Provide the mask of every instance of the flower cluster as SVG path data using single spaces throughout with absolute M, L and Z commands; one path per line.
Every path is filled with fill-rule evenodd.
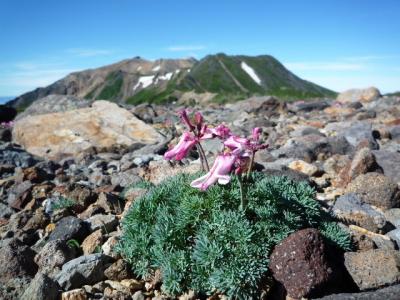
M 14 122 L 12 121 L 8 121 L 10 122 L 4 122 L 0 123 L 0 127 L 5 128 L 12 128 L 14 124 Z
M 226 184 L 230 182 L 230 178 L 229 174 L 233 172 L 238 175 L 245 173 L 250 174 L 254 163 L 254 156 L 257 151 L 268 147 L 269 146 L 260 142 L 261 129 L 257 127 L 253 129 L 252 136 L 249 138 L 240 137 L 233 134 L 229 128 L 222 124 L 216 127 L 212 128 L 208 126 L 204 123 L 204 119 L 200 112 L 195 112 L 193 120 L 189 118 L 187 110 L 182 110 L 180 113 L 181 120 L 186 126 L 188 130 L 184 132 L 177 145 L 165 153 L 164 158 L 168 159 L 182 160 L 196 145 L 202 164 L 203 170 L 208 171 L 205 175 L 191 182 L 191 186 L 201 190 L 205 190 L 210 186 L 217 182 L 220 184 Z M 221 140 L 224 146 L 223 151 L 217 156 L 210 170 L 208 166 L 207 159 L 201 145 L 202 140 L 217 138 Z

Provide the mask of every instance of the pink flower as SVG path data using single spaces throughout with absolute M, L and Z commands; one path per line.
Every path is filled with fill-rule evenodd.
M 197 142 L 196 136 L 195 138 L 193 134 L 192 134 L 188 132 L 184 132 L 178 144 L 170 150 L 168 151 L 164 154 L 164 158 L 170 160 L 170 159 L 175 158 L 175 160 L 180 160 L 184 158 Z
M 252 132 L 252 137 L 253 141 L 258 142 L 260 138 L 261 132 L 262 132 L 261 128 L 257 127 L 253 129 Z
M 238 155 L 242 155 L 248 148 L 250 144 L 250 140 L 248 140 L 248 139 L 236 136 L 230 136 L 224 143 L 225 146 L 231 150 L 232 150 L 234 154 Z
M 221 124 L 217 126 L 218 127 L 208 129 L 208 133 L 213 135 L 213 137 L 218 137 L 222 139 L 225 139 L 231 136 L 231 132 L 229 128 L 222 124 Z
M 195 127 L 191 122 L 188 116 L 187 111 L 186 109 L 182 109 L 179 113 L 179 115 L 183 123 L 188 127 L 189 131 L 193 131 L 195 128 Z
M 219 184 L 226 184 L 230 182 L 230 178 L 229 174 L 233 168 L 237 158 L 235 155 L 229 153 L 227 154 L 222 154 L 218 155 L 211 169 L 208 173 L 201 177 L 191 182 L 191 186 L 199 189 L 203 191 L 218 181 Z

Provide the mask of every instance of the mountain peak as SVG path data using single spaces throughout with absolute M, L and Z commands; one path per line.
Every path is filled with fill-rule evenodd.
M 230 99 L 242 99 L 254 95 L 273 95 L 285 98 L 302 98 L 334 96 L 334 92 L 299 78 L 288 70 L 276 59 L 270 55 L 249 56 L 245 55 L 228 55 L 222 52 L 208 55 L 199 61 L 191 57 L 183 59 L 157 59 L 153 61 L 144 59 L 138 56 L 95 69 L 91 69 L 72 73 L 50 85 L 21 95 L 9 103 L 15 107 L 22 109 L 38 99 L 51 94 L 70 95 L 91 100 L 107 100 L 124 103 L 138 104 L 144 102 L 154 102 L 161 103 L 176 100 L 186 92 L 205 93 L 212 93 L 216 95 L 216 100 L 223 101 Z

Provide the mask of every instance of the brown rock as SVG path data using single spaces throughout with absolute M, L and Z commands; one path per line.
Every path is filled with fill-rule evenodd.
M 92 203 L 96 200 L 97 196 L 97 194 L 95 193 L 89 188 L 85 186 L 81 186 L 76 184 L 74 184 L 68 187 L 69 191 L 66 195 L 66 198 L 73 199 L 76 203 L 76 205 L 74 205 L 73 210 L 78 213 L 82 212 L 83 211 Z
M 347 166 L 340 171 L 339 175 L 341 182 L 342 187 L 346 187 L 349 182 L 357 177 L 357 176 L 371 172 L 383 173 L 383 171 L 376 161 L 375 156 L 369 148 L 364 147 L 357 151 L 352 161 L 347 164 Z
M 23 170 L 24 177 L 23 178 L 24 180 L 28 180 L 34 183 L 40 183 L 51 178 L 50 177 L 45 171 L 40 168 L 34 166 L 34 167 L 27 168 Z
M 80 288 L 79 289 L 69 290 L 71 291 L 63 292 L 61 295 L 61 300 L 88 300 L 87 295 L 84 289 Z
M 128 288 L 131 292 L 132 293 L 137 291 L 143 289 L 144 285 L 144 282 L 136 280 L 137 279 L 123 279 L 121 282 L 122 285 Z
M 98 198 L 97 202 L 96 203 L 98 206 L 103 208 L 106 213 L 121 214 L 123 211 L 125 204 L 125 202 L 121 198 L 114 194 L 110 193 L 101 193 Z
M 370 102 L 379 98 L 380 96 L 380 92 L 377 88 L 373 87 L 367 87 L 369 88 L 361 89 L 351 89 L 346 91 L 339 94 L 337 98 L 337 101 L 343 103 L 348 103 L 360 101 L 361 102 Z
M 349 252 L 345 253 L 345 266 L 360 290 L 374 289 L 400 282 L 400 253 L 395 250 L 386 250 L 376 249 L 360 252 Z
M 314 175 L 318 172 L 318 168 L 312 164 L 306 162 L 302 160 L 297 160 L 292 162 L 287 166 L 291 169 L 300 172 L 309 176 L 313 176 Z
M 111 280 L 121 281 L 121 280 L 129 278 L 131 275 L 130 267 L 129 266 L 123 259 L 119 259 L 106 269 L 104 273 L 107 278 Z
M 320 290 L 331 280 L 332 274 L 332 270 L 328 263 L 325 246 L 321 234 L 315 229 L 304 229 L 290 235 L 275 247 L 270 257 L 270 267 L 274 277 L 278 281 L 283 284 L 287 291 L 289 296 L 295 298 L 299 298 L 311 296 Z
M 95 250 L 101 250 L 101 246 L 104 239 L 104 237 L 101 229 L 95 231 L 85 238 L 81 245 L 84 255 L 92 254 L 93 253 L 98 252 Z
M 31 196 L 32 183 L 29 181 L 25 181 L 19 184 L 17 182 L 11 189 L 8 195 L 8 197 L 7 201 L 10 207 L 20 210 L 24 208 L 24 207 L 31 199 L 32 194 Z
M 360 196 L 361 199 L 366 203 L 385 209 L 389 209 L 394 207 L 398 207 L 400 203 L 400 193 L 397 184 L 393 182 L 390 178 L 378 173 L 373 172 L 369 173 L 360 175 L 356 178 L 347 186 L 346 193 L 354 193 Z

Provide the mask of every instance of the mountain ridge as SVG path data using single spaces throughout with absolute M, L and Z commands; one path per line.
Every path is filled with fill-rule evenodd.
M 120 103 L 137 104 L 145 102 L 164 103 L 179 100 L 184 94 L 189 92 L 215 94 L 214 100 L 222 102 L 246 98 L 252 96 L 271 95 L 286 98 L 305 99 L 310 98 L 335 97 L 335 92 L 300 78 L 287 69 L 276 59 L 269 55 L 250 56 L 242 55 L 229 55 L 222 53 L 206 55 L 201 61 L 193 58 L 179 59 L 159 59 L 152 61 L 137 57 L 127 59 L 105 66 L 71 73 L 48 86 L 39 88 L 19 96 L 7 103 L 9 105 L 21 110 L 29 106 L 32 102 L 51 94 L 69 95 L 90 100 L 107 100 Z

